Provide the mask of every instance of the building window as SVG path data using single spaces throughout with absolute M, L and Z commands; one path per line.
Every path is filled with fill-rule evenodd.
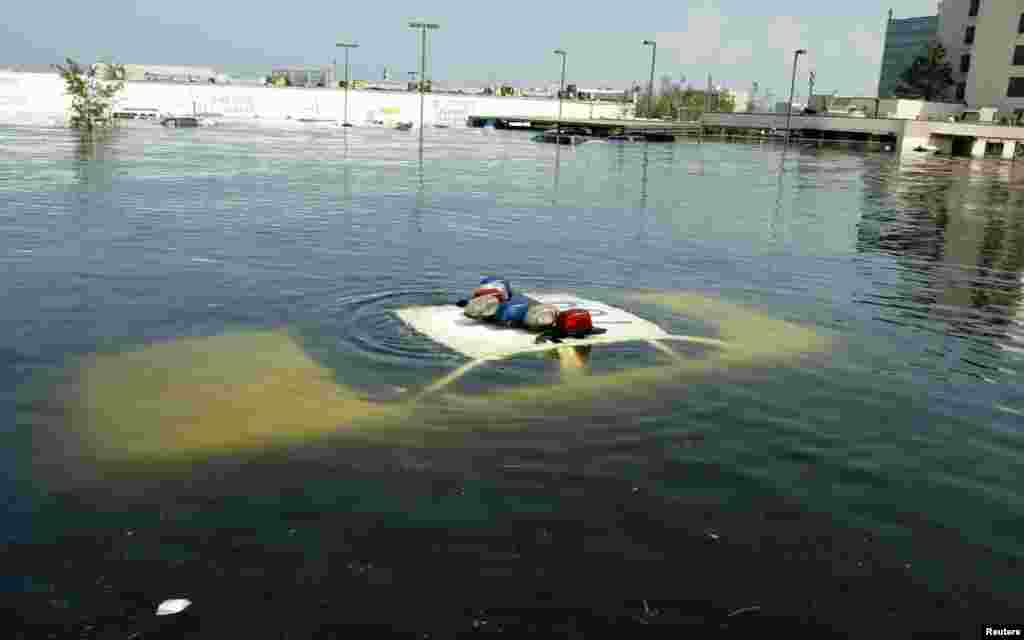
M 965 100 L 966 92 L 966 83 L 961 82 L 956 85 L 956 98 L 959 102 Z
M 964 44 L 973 44 L 975 37 L 975 26 L 967 26 L 965 33 Z
M 971 58 L 970 54 L 965 54 L 961 56 L 960 63 L 960 73 L 968 73 L 970 69 L 970 62 Z M 1020 49 L 1020 47 L 1017 48 Z
M 978 15 L 980 6 L 980 0 L 971 0 L 970 4 L 969 15 L 971 17 L 975 17 Z
M 1007 97 L 1014 98 L 1024 98 L 1024 77 L 1011 77 L 1008 86 Z
M 1019 20 L 1018 30 L 1018 34 L 1024 34 L 1024 13 L 1022 13 Z
M 1012 64 L 1016 66 L 1024 65 L 1024 46 L 1019 45 L 1014 48 L 1014 54 Z

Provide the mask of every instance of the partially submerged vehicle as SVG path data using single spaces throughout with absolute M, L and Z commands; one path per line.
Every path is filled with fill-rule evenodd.
M 556 127 L 545 131 L 532 137 L 532 140 L 538 142 L 572 145 L 580 144 L 593 138 L 593 134 L 590 129 L 575 127 Z
M 162 118 L 160 124 L 167 127 L 182 128 L 205 127 L 213 126 L 217 123 L 213 116 L 199 115 L 185 115 L 179 116 L 169 115 Z
M 158 109 L 154 108 L 140 108 L 123 107 L 114 110 L 111 115 L 115 120 L 144 120 L 155 121 L 159 119 L 160 113 Z
M 385 339 L 410 354 L 433 354 L 411 368 L 403 356 L 384 373 L 377 355 L 366 360 L 345 349 L 332 348 L 292 329 L 242 329 L 212 336 L 188 337 L 85 357 L 69 371 L 69 384 L 47 394 L 60 399 L 62 427 L 43 431 L 65 434 L 53 448 L 54 456 L 66 456 L 71 429 L 85 451 L 78 458 L 90 464 L 204 457 L 240 451 L 288 447 L 325 438 L 357 438 L 422 446 L 428 436 L 477 429 L 528 429 L 534 415 L 609 416 L 627 406 L 649 413 L 663 410 L 682 387 L 748 369 L 773 369 L 832 349 L 832 340 L 814 330 L 708 296 L 685 292 L 618 291 L 613 304 L 565 293 L 530 293 L 531 298 L 563 308 L 587 308 L 603 334 L 539 345 L 531 332 L 468 319 L 454 303 L 396 306 L 385 312 L 395 320 L 396 335 Z

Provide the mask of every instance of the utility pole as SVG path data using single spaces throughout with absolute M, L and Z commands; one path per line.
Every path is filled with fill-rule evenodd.
M 792 106 L 795 89 L 795 79 L 798 59 L 800 55 L 808 53 L 805 49 L 797 49 L 794 53 L 793 68 L 792 73 L 791 90 L 786 111 L 787 111 L 786 144 L 788 147 L 791 135 L 791 126 Z
M 348 116 L 349 112 L 348 103 L 350 79 L 349 68 L 349 50 L 358 47 L 358 44 L 349 42 L 339 42 L 336 46 L 344 49 L 345 53 L 345 87 L 344 110 L 344 120 L 342 127 L 350 127 L 351 125 L 348 120 Z
M 420 144 L 423 140 L 424 116 L 424 100 L 425 80 L 426 76 L 425 72 L 425 68 L 427 37 L 427 30 L 439 29 L 439 25 L 434 23 L 418 22 L 410 22 L 408 27 L 421 30 L 422 37 L 421 44 L 421 65 L 419 82 L 420 96 Z
M 561 77 L 560 89 L 558 96 L 559 101 L 558 114 L 557 131 L 556 136 L 558 140 L 557 144 L 561 144 L 561 130 L 562 108 L 562 103 L 565 87 L 565 75 L 567 52 L 561 49 L 554 50 L 554 54 L 562 56 Z
M 653 114 L 653 82 L 655 70 L 655 64 L 657 44 L 652 40 L 644 40 L 643 45 L 652 47 L 652 55 L 650 75 L 648 94 L 648 102 L 647 117 L 651 118 Z

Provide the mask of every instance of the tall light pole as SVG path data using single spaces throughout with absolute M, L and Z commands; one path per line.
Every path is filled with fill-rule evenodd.
M 791 133 L 791 123 L 792 107 L 795 89 L 795 78 L 798 59 L 801 54 L 806 54 L 808 50 L 802 49 L 797 49 L 794 53 L 791 87 L 791 91 L 788 104 L 787 105 L 787 123 L 786 144 L 789 144 Z
M 642 44 L 652 46 L 652 55 L 650 76 L 648 92 L 648 110 L 647 117 L 650 118 L 653 111 L 653 84 L 655 69 L 656 52 L 657 46 L 655 41 L 651 40 L 643 40 Z
M 561 79 L 558 97 L 559 103 L 558 113 L 557 134 L 559 140 L 558 144 L 560 144 L 562 109 L 562 102 L 565 89 L 565 76 L 567 52 L 561 49 L 554 50 L 554 54 L 562 56 Z
M 345 55 L 345 87 L 344 110 L 344 118 L 343 127 L 350 127 L 351 125 L 348 121 L 348 115 L 349 111 L 348 102 L 350 80 L 349 67 L 349 50 L 360 46 L 356 43 L 340 42 L 335 45 L 344 49 Z
M 421 30 L 421 66 L 419 78 L 420 102 L 420 143 L 423 139 L 424 117 L 424 93 L 426 77 L 425 70 L 427 35 L 427 30 L 439 29 L 439 24 L 414 21 L 409 23 L 410 28 Z

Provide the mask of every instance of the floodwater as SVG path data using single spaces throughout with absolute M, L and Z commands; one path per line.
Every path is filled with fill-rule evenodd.
M 838 149 L 719 143 L 541 145 L 522 132 L 449 129 L 417 133 L 367 129 L 219 127 L 191 130 L 132 124 L 91 142 L 59 128 L 0 127 L 0 377 L 3 520 L 0 624 L 18 637 L 326 637 L 365 625 L 424 635 L 476 631 L 573 632 L 660 623 L 742 631 L 806 626 L 856 635 L 938 630 L 975 635 L 987 624 L 1020 621 L 1024 548 L 1024 284 L 1024 166 L 1004 162 L 895 156 Z M 672 332 L 721 339 L 726 348 L 675 342 L 667 352 L 642 342 L 594 348 L 585 359 L 531 354 L 483 365 L 431 395 L 420 393 L 467 360 L 401 324 L 396 309 L 455 301 L 491 272 L 526 290 L 565 292 L 626 308 Z M 155 617 L 156 606 L 168 598 L 188 598 L 193 605 L 178 615 Z

